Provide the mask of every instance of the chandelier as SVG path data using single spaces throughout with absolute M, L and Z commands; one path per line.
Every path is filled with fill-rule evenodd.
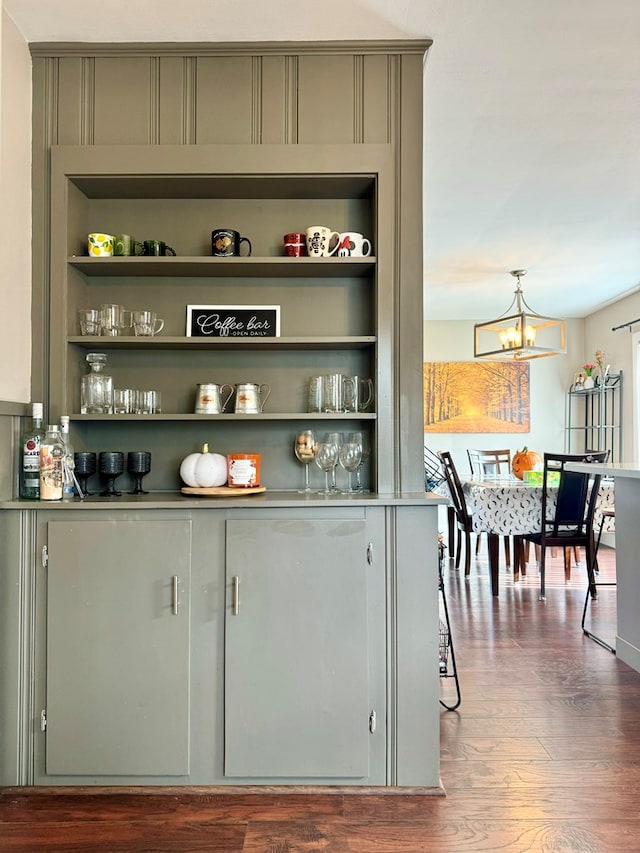
M 564 320 L 543 316 L 533 311 L 526 302 L 521 287 L 520 279 L 526 274 L 526 270 L 514 270 L 509 273 L 517 279 L 517 285 L 512 303 L 504 314 L 494 320 L 474 325 L 474 357 L 496 360 L 526 360 L 559 354 L 566 352 L 566 332 Z

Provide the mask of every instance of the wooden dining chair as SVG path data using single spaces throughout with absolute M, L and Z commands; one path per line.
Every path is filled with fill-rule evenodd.
M 590 588 L 594 588 L 593 574 L 594 550 L 593 520 L 600 483 L 601 475 L 568 471 L 564 469 L 568 462 L 586 462 L 603 463 L 608 455 L 606 451 L 574 455 L 545 453 L 543 459 L 542 507 L 540 529 L 534 533 L 524 534 L 522 539 L 531 542 L 540 547 L 540 600 L 545 600 L 545 556 L 547 547 L 584 547 L 586 554 L 586 562 Z M 557 486 L 550 486 L 548 475 L 552 471 L 560 474 Z
M 480 478 L 511 474 L 511 453 L 509 449 L 490 450 L 480 449 L 468 449 L 467 452 L 472 476 Z M 511 544 L 509 535 L 503 537 L 506 566 L 511 568 Z M 481 544 L 481 536 L 478 535 L 476 543 L 476 557 L 479 552 Z
M 450 452 L 440 451 L 438 454 L 441 460 L 444 475 L 450 495 L 451 502 L 453 506 L 457 531 L 455 562 L 455 567 L 459 569 L 461 556 L 462 533 L 465 537 L 465 562 L 464 573 L 466 577 L 470 574 L 471 552 L 472 517 L 467 508 L 466 501 L 461 482 Z
M 467 453 L 469 460 L 472 476 L 485 477 L 507 474 L 511 474 L 511 454 L 509 449 L 494 450 L 474 449 L 468 449 Z

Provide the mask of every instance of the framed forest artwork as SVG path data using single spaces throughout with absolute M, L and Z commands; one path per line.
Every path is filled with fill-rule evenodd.
M 467 361 L 463 362 L 428 362 L 423 365 L 423 389 L 424 431 L 438 433 L 526 433 L 530 431 L 530 383 L 528 362 L 512 362 Z

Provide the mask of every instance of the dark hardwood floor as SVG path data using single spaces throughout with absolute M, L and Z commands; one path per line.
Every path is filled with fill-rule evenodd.
M 445 564 L 446 587 L 463 700 L 457 712 L 442 711 L 442 778 L 447 797 L 386 792 L 361 794 L 338 790 L 329 793 L 206 789 L 0 789 L 0 851 L 114 853 L 222 851 L 229 853 L 455 853 L 459 851 L 573 853 L 622 853 L 640 850 L 640 676 L 582 633 L 579 626 L 585 588 L 584 567 L 573 567 L 571 583 L 566 587 L 560 558 L 550 560 L 547 570 L 547 602 L 537 601 L 537 571 L 530 565 L 527 577 L 516 587 L 502 569 L 500 598 L 491 599 L 486 558 L 481 555 L 468 579 Z M 604 588 L 595 607 L 598 633 L 612 638 L 616 591 Z M 614 575 L 615 561 L 612 551 L 601 549 L 601 579 Z M 441 689 L 450 691 L 454 680 L 441 678 Z

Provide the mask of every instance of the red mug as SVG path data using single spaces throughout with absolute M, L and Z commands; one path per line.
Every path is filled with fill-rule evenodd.
M 284 235 L 284 247 L 285 255 L 291 257 L 300 257 L 306 255 L 306 235 L 303 233 L 292 232 Z

